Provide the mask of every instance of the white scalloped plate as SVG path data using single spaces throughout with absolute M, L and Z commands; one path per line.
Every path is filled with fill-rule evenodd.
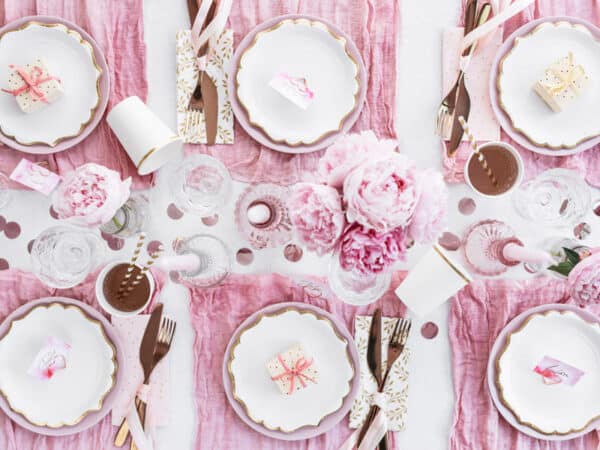
M 294 307 L 270 314 L 266 313 L 241 333 L 237 342 L 232 348 L 229 364 L 229 374 L 232 381 L 232 390 L 235 398 L 245 409 L 249 418 L 269 429 L 290 433 L 305 426 L 318 426 L 323 419 L 341 408 L 345 397 L 350 393 L 354 372 L 346 340 L 337 334 L 333 324 L 328 319 L 308 310 L 298 311 Z M 309 357 L 313 358 L 319 373 L 319 380 L 317 384 L 310 384 L 304 389 L 289 396 L 283 395 L 271 379 L 266 367 L 266 362 L 296 343 L 300 343 Z
M 62 24 L 54 23 L 27 22 L 22 28 L 9 30 L 0 37 L 0 84 L 5 88 L 10 70 L 9 64 L 24 65 L 42 57 L 48 65 L 50 73 L 60 78 L 65 92 L 61 98 L 41 110 L 31 114 L 26 114 L 21 111 L 12 95 L 0 92 L 0 129 L 4 135 L 23 145 L 32 145 L 43 144 L 53 147 L 63 140 L 77 136 L 82 133 L 88 123 L 93 119 L 94 113 L 100 102 L 100 88 L 99 83 L 102 72 L 96 61 L 93 46 L 77 32 Z
M 519 329 L 507 337 L 507 344 L 497 360 L 497 383 L 500 401 L 513 413 L 518 422 L 546 435 L 567 435 L 584 429 L 592 422 L 600 417 L 600 323 L 589 323 L 573 312 L 552 310 L 545 313 L 536 313 L 529 317 Z M 584 371 L 582 378 L 573 386 L 562 384 L 546 385 L 533 369 L 538 362 L 546 355 L 564 362 Z
M 514 127 L 535 145 L 552 149 L 568 149 L 576 147 L 579 143 L 600 135 L 600 48 L 600 44 L 586 26 L 563 21 L 557 22 L 545 22 L 526 35 L 516 39 L 514 45 L 500 62 L 497 81 L 498 97 L 501 108 L 506 112 Z M 561 58 L 567 56 L 569 52 L 573 53 L 575 63 L 583 66 L 591 81 L 580 96 L 558 113 L 553 112 L 533 90 L 533 86 L 546 69 Z
M 254 41 L 241 56 L 236 78 L 238 99 L 247 112 L 251 123 L 262 130 L 275 142 L 294 146 L 311 144 L 342 127 L 345 119 L 356 107 L 360 88 L 359 75 L 359 65 L 348 52 L 346 40 L 332 31 L 322 22 L 305 19 L 285 19 L 272 27 L 257 34 Z M 306 78 L 309 86 L 315 93 L 315 98 L 307 110 L 302 110 L 270 87 L 269 82 L 276 74 L 283 71 Z
M 6 399 L 11 409 L 35 425 L 56 428 L 78 424 L 88 413 L 100 410 L 105 398 L 114 386 L 117 367 L 115 347 L 107 336 L 101 323 L 91 318 L 77 306 L 58 303 L 39 305 L 30 310 L 24 317 L 13 321 L 7 333 L 0 341 L 0 392 Z M 38 352 L 49 336 L 56 337 L 71 345 L 66 368 L 59 371 L 49 380 L 41 380 L 27 374 L 28 369 Z

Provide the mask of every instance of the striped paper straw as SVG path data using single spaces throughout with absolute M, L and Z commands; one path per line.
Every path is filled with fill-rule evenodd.
M 119 290 L 117 294 L 117 298 L 121 297 L 127 286 L 131 277 L 132 277 L 136 262 L 139 257 L 141 250 L 145 240 L 145 233 L 142 232 L 139 237 L 131 259 L 126 273 L 120 285 Z
M 494 186 L 497 186 L 498 184 L 497 180 L 486 160 L 484 155 L 480 152 L 479 147 L 474 136 L 471 133 L 466 121 L 462 115 L 458 119 L 469 141 L 473 151 L 476 153 L 478 160 L 487 174 L 491 181 Z
M 123 297 L 125 297 L 137 287 L 141 282 L 150 268 L 160 256 L 165 249 L 161 245 L 150 257 L 150 258 L 142 268 L 140 272 L 133 280 L 126 289 L 124 293 L 123 292 Z

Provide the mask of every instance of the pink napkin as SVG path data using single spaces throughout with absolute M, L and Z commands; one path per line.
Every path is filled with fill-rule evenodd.
M 369 307 L 356 308 L 345 304 L 331 295 L 323 280 L 314 278 L 305 278 L 294 280 L 278 274 L 250 275 L 230 275 L 221 286 L 205 289 L 191 288 L 191 319 L 196 335 L 193 349 L 195 357 L 194 368 L 196 410 L 198 422 L 194 449 L 243 449 L 280 450 L 284 449 L 305 450 L 333 450 L 338 448 L 352 432 L 346 418 L 329 432 L 318 437 L 304 441 L 286 442 L 268 438 L 249 428 L 230 407 L 223 388 L 222 373 L 223 354 L 233 333 L 240 323 L 257 310 L 274 303 L 296 301 L 309 303 L 329 311 L 342 320 L 351 332 L 355 314 L 371 314 L 376 306 L 382 307 L 384 315 L 397 317 L 405 312 L 405 308 L 392 292 L 404 275 L 399 273 L 394 276 L 391 289 L 382 299 Z M 396 436 L 392 432 L 390 439 L 390 449 L 397 448 Z
M 62 17 L 77 24 L 87 31 L 96 41 L 106 57 L 111 81 L 111 89 L 107 111 L 123 99 L 134 94 L 145 100 L 147 95 L 146 60 L 143 20 L 143 0 L 110 0 L 106 1 L 90 0 L 4 0 L 0 5 L 0 24 L 4 24 L 24 16 L 39 14 Z M 63 152 L 47 155 L 26 155 L 33 162 L 47 161 L 49 170 L 62 175 L 87 162 L 92 162 L 104 165 L 119 172 L 123 178 L 132 176 L 134 189 L 149 188 L 153 181 L 152 176 L 140 177 L 134 166 L 105 121 L 103 119 L 96 129 L 83 142 L 72 148 Z M 0 171 L 10 174 L 24 154 L 0 145 Z M 17 189 L 24 189 L 22 185 L 14 182 L 13 187 Z M 2 86 L 5 80 L 0 80 Z
M 119 426 L 127 413 L 137 389 L 143 381 L 143 371 L 139 361 L 140 344 L 150 316 L 149 314 L 130 317 L 112 317 L 111 321 L 119 336 L 125 356 L 124 373 L 124 379 L 115 404 L 111 413 L 113 426 Z M 151 377 L 150 403 L 152 407 L 152 411 L 149 417 L 152 421 L 151 426 L 156 427 L 169 425 L 169 399 L 168 394 L 169 370 L 168 355 L 153 371 Z
M 235 32 L 235 45 L 254 27 L 269 18 L 284 14 L 307 14 L 328 20 L 350 35 L 363 57 L 368 75 L 367 96 L 363 110 L 352 131 L 373 129 L 379 138 L 396 138 L 395 116 L 396 102 L 396 46 L 399 39 L 400 0 L 347 0 L 325 1 L 282 0 L 272 1 L 248 0 L 235 0 L 229 18 L 229 25 Z M 261 146 L 246 134 L 237 122 L 235 126 L 236 146 L 219 145 L 210 147 L 202 145 L 186 145 L 187 153 L 202 151 L 222 159 L 237 180 L 255 183 L 293 184 L 301 179 L 303 172 L 314 171 L 321 152 L 302 155 L 290 155 L 276 152 Z
M 525 178 L 529 179 L 548 169 L 558 167 L 573 169 L 581 173 L 592 186 L 600 187 L 600 145 L 580 154 L 566 157 L 557 157 L 541 155 L 525 149 L 510 139 L 506 133 L 502 132 L 501 139 L 515 146 L 519 151 L 525 163 Z M 574 1 L 556 0 L 536 0 L 535 4 L 511 19 L 504 24 L 504 37 L 508 37 L 516 29 L 530 21 L 547 16 L 575 16 L 583 18 L 597 25 L 600 25 L 600 8 L 595 0 L 578 0 Z M 469 152 L 467 143 L 463 143 L 455 158 L 448 158 L 444 151 L 443 158 L 444 174 L 448 182 L 456 183 L 464 181 L 463 170 Z M 463 8 L 467 1 L 463 0 Z
M 560 443 L 533 439 L 519 432 L 508 424 L 496 410 L 488 390 L 486 374 L 489 353 L 499 333 L 510 320 L 525 310 L 544 304 L 570 302 L 564 281 L 553 278 L 540 277 L 529 281 L 490 280 L 474 282 L 460 291 L 451 302 L 449 320 L 449 336 L 452 353 L 453 376 L 456 401 L 450 439 L 449 450 L 497 450 L 501 449 L 520 450 L 590 450 L 598 448 L 598 439 L 596 433 Z M 589 311 L 600 314 L 600 305 L 589 306 Z
M 0 410 L 0 450 L 79 450 L 83 449 L 96 450 L 112 450 L 116 448 L 112 444 L 116 428 L 111 425 L 110 413 L 101 422 L 87 430 L 72 436 L 58 437 L 49 437 L 37 435 L 14 424 L 4 413 Z M 28 301 L 51 296 L 61 296 L 81 300 L 100 310 L 95 298 L 95 281 L 97 274 L 92 274 L 82 283 L 74 288 L 63 290 L 52 289 L 45 286 L 31 273 L 11 269 L 0 272 L 0 321 L 4 320 L 15 309 Z M 157 286 L 152 304 L 154 304 L 167 278 L 162 272 L 153 271 Z

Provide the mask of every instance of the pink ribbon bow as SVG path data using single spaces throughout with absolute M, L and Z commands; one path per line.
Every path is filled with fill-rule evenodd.
M 33 98 L 35 96 L 44 103 L 48 103 L 44 93 L 39 87 L 41 84 L 51 80 L 61 81 L 56 77 L 51 76 L 43 77 L 43 70 L 38 66 L 34 66 L 31 71 L 31 74 L 21 67 L 13 65 L 9 65 L 10 69 L 15 69 L 24 82 L 23 86 L 13 90 L 6 89 L 2 89 L 2 91 L 13 95 L 13 96 L 17 96 L 25 92 L 29 92 Z
M 299 358 L 290 369 L 286 364 L 280 354 L 277 358 L 284 370 L 282 373 L 271 378 L 275 381 L 287 377 L 289 380 L 290 386 L 288 394 L 290 394 L 294 391 L 295 381 L 297 378 L 303 387 L 306 387 L 305 380 L 315 383 L 314 379 L 303 373 L 306 369 L 312 365 L 313 361 L 303 357 Z

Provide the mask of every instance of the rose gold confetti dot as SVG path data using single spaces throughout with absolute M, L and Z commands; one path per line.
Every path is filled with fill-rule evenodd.
M 0 258 L 0 270 L 5 270 L 9 269 L 9 264 L 7 260 L 3 259 Z
M 569 199 L 565 199 L 562 203 L 559 209 L 559 214 L 564 214 L 567 209 L 567 208 L 569 205 L 570 201 Z
M 58 221 L 58 215 L 54 209 L 52 208 L 54 207 L 50 207 L 49 212 L 50 215 L 53 219 L 57 219 Z
M 431 339 L 435 338 L 438 334 L 439 330 L 438 326 L 435 323 L 431 322 L 426 322 L 421 328 L 421 333 L 423 337 L 427 339 Z
M 254 258 L 254 254 L 253 254 L 252 250 L 251 250 L 247 248 L 241 248 L 236 254 L 236 258 L 237 262 L 241 265 L 247 265 L 251 264 Z
M 15 222 L 10 222 L 5 225 L 4 231 L 7 238 L 11 239 L 15 239 L 19 236 L 21 232 L 21 228 L 19 224 Z
M 582 222 L 575 226 L 573 231 L 576 238 L 582 240 L 587 238 L 591 232 L 591 227 L 588 223 Z
M 287 260 L 291 262 L 295 262 L 299 261 L 302 257 L 303 256 L 303 252 L 302 248 L 294 244 L 288 244 L 284 249 L 284 255 Z
M 33 245 L 35 241 L 36 240 L 32 240 L 28 242 L 27 249 L 30 254 L 31 253 Z
M 168 207 L 167 210 L 167 214 L 170 218 L 174 220 L 178 220 L 182 218 L 184 214 L 176 205 L 171 203 Z
M 178 271 L 172 271 L 170 273 L 169 271 L 169 276 L 172 282 L 177 283 L 181 283 L 181 277 Z
M 474 212 L 476 208 L 476 204 L 474 199 L 467 197 L 465 197 L 460 200 L 458 204 L 458 209 L 461 214 L 466 215 L 470 215 Z
M 599 202 L 598 200 L 594 206 L 593 211 L 596 216 L 600 216 L 600 199 Z
M 160 241 L 154 240 L 150 242 L 149 242 L 147 246 L 147 251 L 150 255 L 158 251 L 159 247 L 163 246 L 162 245 L 162 243 Z
M 534 274 L 538 272 L 538 268 L 535 267 L 535 266 L 528 263 L 524 263 L 523 266 L 524 269 L 527 273 Z
M 461 240 L 458 236 L 453 233 L 448 232 L 444 232 L 438 240 L 438 244 L 445 249 L 451 251 L 455 251 L 459 249 L 461 245 Z
M 215 214 L 215 215 L 207 217 L 205 217 L 201 219 L 203 224 L 207 226 L 213 226 L 217 224 L 219 220 L 219 218 L 218 214 Z
M 117 251 L 123 248 L 125 244 L 125 243 L 124 239 L 116 237 L 107 233 L 101 231 L 101 235 L 103 239 L 107 242 L 108 247 L 112 250 Z

